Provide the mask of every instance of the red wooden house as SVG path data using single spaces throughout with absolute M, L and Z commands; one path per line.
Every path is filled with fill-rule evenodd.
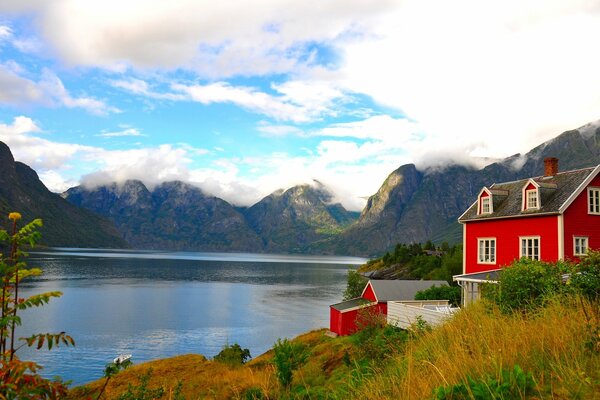
M 600 166 L 564 172 L 558 172 L 558 158 L 546 158 L 545 163 L 545 172 L 543 176 L 496 184 L 482 188 L 475 202 L 458 218 L 463 227 L 463 274 L 453 277 L 463 288 L 463 306 L 479 298 L 479 284 L 496 278 L 501 267 L 505 266 L 522 257 L 552 262 L 567 259 L 575 261 L 584 256 L 589 248 L 600 248 Z
M 392 301 L 413 300 L 417 292 L 428 289 L 433 286 L 447 286 L 447 281 L 427 280 L 369 280 L 360 297 L 339 303 L 330 306 L 330 331 L 339 335 L 346 335 L 351 334 L 357 331 L 357 322 L 359 311 L 366 308 L 370 311 L 379 313 L 383 315 L 387 315 L 387 302 Z

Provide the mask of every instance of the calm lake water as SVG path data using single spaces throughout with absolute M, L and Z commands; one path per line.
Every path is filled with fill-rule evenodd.
M 18 333 L 20 337 L 35 333 L 65 331 L 75 339 L 76 347 L 45 350 L 20 349 L 18 355 L 23 359 L 36 361 L 44 366 L 43 375 L 50 377 L 58 375 L 79 385 L 101 377 L 106 364 L 121 353 L 133 354 L 134 363 L 188 353 L 199 353 L 212 358 L 226 344 L 238 343 L 256 356 L 269 349 L 278 338 L 292 337 L 309 330 L 329 326 L 329 304 L 340 301 L 345 287 L 347 269 L 366 260 L 350 257 L 288 256 L 280 255 L 98 250 L 94 249 L 57 249 L 47 252 L 31 253 L 28 266 L 40 266 L 44 271 L 43 276 L 23 285 L 22 295 L 58 290 L 64 292 L 62 297 L 39 309 L 29 310 L 22 314 L 23 324 Z

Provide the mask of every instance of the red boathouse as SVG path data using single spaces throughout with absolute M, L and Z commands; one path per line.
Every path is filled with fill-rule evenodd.
M 545 172 L 543 176 L 496 184 L 482 188 L 475 202 L 458 218 L 463 227 L 463 274 L 453 277 L 463 288 L 463 306 L 479 298 L 479 284 L 486 281 L 494 281 L 501 268 L 522 257 L 551 262 L 559 260 L 579 261 L 590 248 L 600 248 L 600 166 L 564 172 L 558 172 L 558 158 L 546 158 L 545 163 Z
M 383 315 L 387 315 L 387 305 L 388 301 L 414 300 L 415 295 L 419 291 L 425 290 L 435 285 L 440 286 L 446 286 L 449 284 L 445 281 L 431 280 L 426 281 L 422 280 L 369 280 L 360 297 L 339 303 L 330 306 L 330 331 L 338 335 L 348 335 L 357 331 L 357 317 L 360 310 L 367 308 L 371 311 L 379 313 Z

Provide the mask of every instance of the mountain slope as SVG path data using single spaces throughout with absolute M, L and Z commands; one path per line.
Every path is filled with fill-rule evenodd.
M 348 225 L 356 220 L 356 214 L 346 210 L 339 204 L 331 204 L 332 196 L 322 184 L 316 181 L 314 185 L 301 185 L 293 187 L 285 191 L 280 190 L 266 197 L 245 211 L 245 215 L 250 225 L 262 238 L 266 251 L 281 252 L 292 252 L 305 251 L 307 247 L 317 242 L 328 238 L 339 233 Z
M 457 219 L 475 199 L 482 187 L 497 182 L 509 181 L 543 174 L 543 158 L 552 156 L 559 158 L 559 170 L 570 170 L 600 164 L 600 124 L 593 123 L 576 130 L 568 131 L 538 146 L 523 156 L 515 155 L 479 170 L 461 166 L 449 166 L 443 170 L 419 171 L 411 164 L 402 166 L 390 174 L 377 193 L 370 198 L 357 223 L 344 232 L 329 244 L 335 253 L 346 254 L 374 255 L 383 253 L 399 242 L 407 243 L 422 242 L 431 239 L 437 242 L 446 241 L 453 243 L 460 242 L 462 235 L 461 226 L 457 223 Z
M 262 242 L 256 233 L 249 227 L 241 213 L 222 199 L 206 195 L 198 188 L 180 181 L 166 182 L 149 191 L 141 181 L 130 180 L 120 184 L 112 184 L 90 189 L 80 186 L 68 190 L 63 195 L 69 202 L 102 215 L 113 221 L 125 238 L 133 247 L 143 249 L 230 251 L 262 251 Z
M 51 246 L 70 247 L 93 247 L 118 248 L 127 247 L 127 243 L 123 240 L 114 226 L 107 220 L 70 204 L 58 195 L 49 191 L 39 179 L 35 171 L 23 163 L 15 162 L 11 152 L 7 145 L 0 141 L 0 220 L 3 226 L 7 226 L 8 222 L 7 216 L 9 212 L 18 211 L 23 215 L 23 221 L 28 222 L 35 218 L 42 218 L 44 225 L 41 230 L 42 236 L 41 243 Z

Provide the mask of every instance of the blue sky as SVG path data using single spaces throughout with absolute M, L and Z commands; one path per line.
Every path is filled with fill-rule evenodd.
M 0 139 L 10 146 L 16 158 L 33 167 L 51 190 L 61 191 L 78 184 L 92 185 L 138 178 L 150 185 L 179 178 L 238 205 L 250 205 L 274 190 L 317 179 L 332 188 L 338 200 L 350 209 L 361 210 L 366 197 L 374 193 L 389 173 L 404 163 L 413 162 L 422 168 L 439 167 L 453 162 L 481 166 L 483 157 L 499 158 L 525 151 L 563 131 L 600 118 L 600 57 L 596 49 L 600 39 L 600 7 L 589 1 L 530 0 L 495 3 L 470 0 L 342 1 L 308 1 L 276 0 L 215 2 L 139 0 L 88 2 L 72 0 L 3 0 L 0 4 Z

